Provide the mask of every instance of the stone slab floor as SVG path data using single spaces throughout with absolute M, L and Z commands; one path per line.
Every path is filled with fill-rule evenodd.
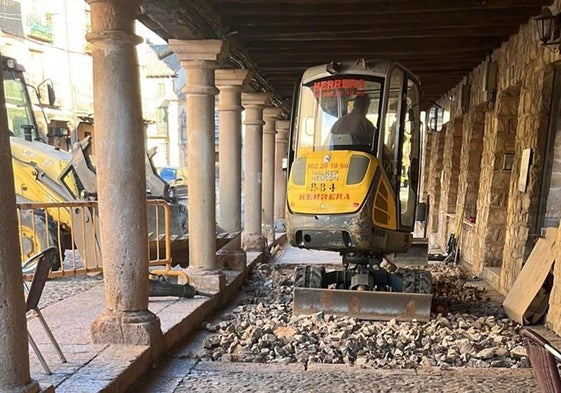
M 198 392 L 204 393 L 219 392 L 336 392 L 340 393 L 377 392 L 452 392 L 456 393 L 463 392 L 514 392 L 521 393 L 539 392 L 530 369 L 457 369 L 441 370 L 437 368 L 423 368 L 415 370 L 376 370 L 338 365 L 310 364 L 306 371 L 301 364 L 282 365 L 278 364 L 266 364 L 232 363 L 190 360 L 180 353 L 167 357 L 166 361 L 133 387 L 130 392 L 171 392 L 175 393 Z

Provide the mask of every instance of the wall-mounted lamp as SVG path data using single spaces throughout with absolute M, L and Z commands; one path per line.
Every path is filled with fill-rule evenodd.
M 497 84 L 498 68 L 497 63 L 492 61 L 491 56 L 489 56 L 483 64 L 482 71 L 482 83 L 483 101 L 487 103 L 488 109 L 493 109 L 496 97 L 497 89 Z
M 553 15 L 548 7 L 544 7 L 538 15 L 533 19 L 535 20 L 538 33 L 538 37 L 544 46 L 554 46 L 554 51 L 559 51 L 560 40 L 559 39 L 559 29 L 561 26 L 560 19 L 560 15 Z
M 467 77 L 465 77 L 459 87 L 459 95 L 458 106 L 459 110 L 462 114 L 466 114 L 468 111 L 470 106 L 471 90 L 471 84 Z

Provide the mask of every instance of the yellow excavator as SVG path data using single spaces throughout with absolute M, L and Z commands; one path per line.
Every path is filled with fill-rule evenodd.
M 12 58 L 1 57 L 3 72 L 5 97 L 17 202 L 22 206 L 33 202 L 69 205 L 74 202 L 95 202 L 97 197 L 95 166 L 89 153 L 91 146 L 91 136 L 73 144 L 71 153 L 52 146 L 46 143 L 47 137 L 39 128 L 33 112 L 27 84 L 24 78 L 24 68 Z M 87 259 L 101 261 L 100 255 L 96 211 L 85 203 L 80 208 L 56 207 L 44 209 L 20 209 L 19 217 L 22 252 L 24 260 L 50 245 L 58 245 L 60 257 L 66 250 L 76 248 L 81 256 Z M 188 266 L 187 208 L 169 194 L 169 185 L 158 176 L 151 160 L 156 151 L 147 152 L 145 164 L 147 191 L 147 199 L 164 200 L 170 213 L 168 231 L 171 241 L 171 259 L 173 263 Z M 154 209 L 148 208 L 149 241 L 152 257 L 159 257 L 164 248 L 162 236 L 165 232 L 163 216 Z M 218 233 L 216 240 L 217 249 L 232 239 L 235 234 Z M 50 106 L 54 103 L 54 91 L 49 85 L 48 92 Z
M 368 62 L 360 60 L 355 62 L 335 62 L 310 68 L 304 72 L 295 90 L 292 113 L 289 148 L 289 173 L 287 185 L 287 236 L 291 245 L 299 248 L 340 252 L 343 268 L 327 271 L 325 267 L 311 264 L 299 266 L 295 269 L 294 312 L 306 314 L 321 311 L 367 319 L 427 320 L 430 316 L 432 284 L 430 272 L 398 265 L 399 255 L 413 250 L 413 235 L 418 199 L 421 141 L 420 120 L 421 90 L 417 78 L 402 66 L 392 62 Z

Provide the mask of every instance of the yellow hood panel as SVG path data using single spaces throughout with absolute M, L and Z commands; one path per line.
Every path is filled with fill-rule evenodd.
M 367 154 L 353 151 L 341 150 L 343 151 L 325 151 L 307 152 L 299 156 L 296 160 L 305 160 L 305 177 L 304 182 L 298 181 L 294 182 L 292 170 L 288 181 L 287 198 L 289 207 L 294 213 L 307 214 L 331 214 L 352 213 L 358 210 L 366 197 L 377 167 L 377 161 Z M 348 184 L 349 168 L 352 156 L 363 156 L 367 158 L 369 163 L 362 180 L 355 184 Z

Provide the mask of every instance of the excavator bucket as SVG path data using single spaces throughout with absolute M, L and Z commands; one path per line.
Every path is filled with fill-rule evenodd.
M 399 321 L 408 321 L 413 320 L 426 321 L 430 319 L 432 295 L 430 294 L 367 291 L 315 288 L 294 287 L 293 314 L 311 314 L 322 312 L 335 315 L 352 317 L 365 320 L 388 320 L 395 319 Z

